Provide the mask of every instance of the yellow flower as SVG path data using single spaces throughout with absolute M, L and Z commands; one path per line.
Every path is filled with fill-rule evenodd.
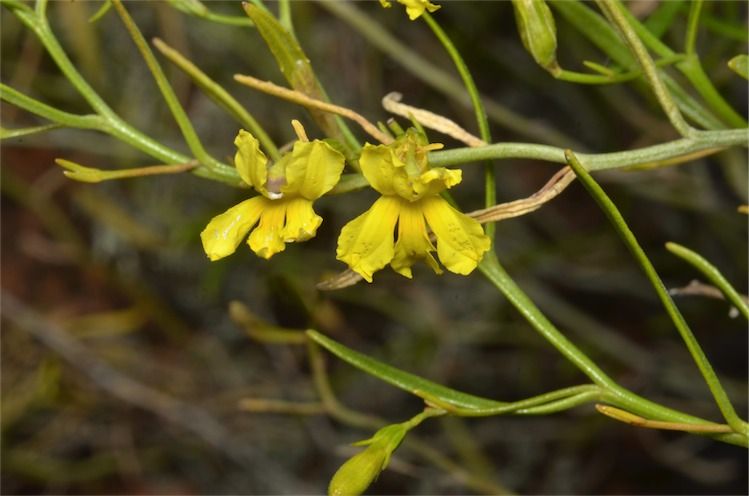
M 211 220 L 201 234 L 204 250 L 212 262 L 232 254 L 245 236 L 251 231 L 248 240 L 249 247 L 259 256 L 267 259 L 285 249 L 285 242 L 304 241 L 314 237 L 322 219 L 312 209 L 313 201 L 332 189 L 338 181 L 343 169 L 345 160 L 342 154 L 323 141 L 316 140 L 308 142 L 299 123 L 295 123 L 295 129 L 301 130 L 301 139 L 294 144 L 293 149 L 268 168 L 268 159 L 259 148 L 258 140 L 247 131 L 241 129 L 234 142 L 238 150 L 235 156 L 235 166 L 242 180 L 261 194 L 241 202 Z
M 407 14 L 412 21 L 421 16 L 424 12 L 426 10 L 431 13 L 439 9 L 441 6 L 430 3 L 428 0 L 396 0 L 400 3 L 406 6 Z M 391 4 L 389 0 L 380 0 L 381 6 L 387 8 L 391 7 Z
M 477 221 L 453 208 L 439 193 L 459 183 L 462 178 L 461 171 L 442 168 L 428 168 L 427 153 L 431 150 L 442 148 L 442 144 L 427 144 L 425 138 L 413 129 L 409 129 L 406 134 L 390 146 L 365 144 L 359 161 L 363 174 L 373 188 L 382 195 L 369 210 L 344 226 L 338 240 L 337 257 L 370 283 L 373 274 L 389 263 L 395 271 L 408 278 L 412 277 L 411 266 L 422 258 L 438 274 L 442 272 L 432 253 L 436 251 L 440 261 L 450 272 L 467 275 L 474 270 L 490 246 L 490 241 Z M 428 228 L 435 234 L 437 243 L 436 248 L 429 239 Z

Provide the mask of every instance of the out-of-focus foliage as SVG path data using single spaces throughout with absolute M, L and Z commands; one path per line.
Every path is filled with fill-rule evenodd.
M 314 208 L 325 220 L 314 239 L 265 261 L 245 249 L 217 263 L 207 261 L 198 236 L 211 217 L 244 199 L 247 192 L 185 174 L 96 184 L 71 183 L 54 163 L 56 157 L 117 168 L 149 166 L 154 161 L 99 133 L 59 129 L 2 141 L 2 481 L 4 493 L 300 494 L 320 492 L 342 461 L 355 453 L 346 444 L 370 435 L 375 428 L 322 414 L 303 347 L 256 343 L 229 317 L 229 303 L 235 299 L 251 310 L 250 327 L 315 328 L 356 349 L 450 387 L 492 398 L 515 399 L 580 382 L 582 375 L 537 336 L 519 314 L 479 276 L 434 275 L 426 266 L 415 266 L 413 282 L 389 271 L 377 273 L 376 283 L 329 293 L 314 291 L 315 283 L 346 268 L 335 260 L 335 241 L 342 226 L 375 200 L 372 191 L 319 199 Z M 587 406 L 557 416 L 432 420 L 413 434 L 455 464 L 438 463 L 417 449 L 397 451 L 372 490 L 382 493 L 439 494 L 510 489 L 522 493 L 730 494 L 747 488 L 747 451 L 699 437 L 637 429 L 610 421 Z M 710 395 L 646 279 L 584 190 L 576 185 L 536 213 L 497 224 L 495 246 L 505 266 L 544 312 L 620 383 L 646 396 L 706 418 L 719 418 Z M 534 63 L 519 41 L 510 2 L 445 2 L 435 14 L 464 57 L 482 94 L 519 114 L 556 131 L 561 144 L 592 152 L 623 150 L 675 139 L 675 133 L 638 85 L 584 86 L 556 81 Z M 746 295 L 748 219 L 735 206 L 747 203 L 747 166 L 744 151 L 731 150 L 674 167 L 597 174 L 669 288 L 681 288 L 700 275 L 663 248 L 668 239 L 688 246 L 709 259 Z M 416 106 L 436 110 L 475 131 L 471 109 L 431 87 L 373 46 L 332 7 L 313 2 L 291 2 L 294 29 L 331 101 L 353 108 L 374 121 L 388 119 L 379 102 L 384 94 L 397 90 Z M 233 93 L 279 144 L 294 140 L 288 121 L 300 118 L 311 138 L 323 136 L 306 111 L 234 83 L 233 73 L 247 73 L 282 84 L 284 78 L 256 30 L 188 16 L 164 2 L 127 2 L 127 7 L 147 39 L 157 36 L 180 51 Z M 52 2 L 48 9 L 52 26 L 81 72 L 122 117 L 160 141 L 186 152 L 176 125 L 124 28 L 111 11 L 94 24 L 86 21 L 100 5 L 87 2 Z M 675 298 L 740 411 L 746 411 L 747 332 L 725 301 L 683 293 Z M 73 113 L 89 111 L 31 34 L 6 10 L 1 17 L 2 82 Z M 705 69 L 727 100 L 746 117 L 746 82 L 729 69 L 726 61 L 746 50 L 745 2 L 705 2 L 698 51 Z M 326 365 L 338 401 L 354 410 L 398 421 L 422 407 L 417 400 L 331 358 Z M 189 82 L 184 74 L 160 59 L 199 136 L 212 155 L 229 161 L 238 125 Z M 439 69 L 454 69 L 427 27 L 375 2 L 354 5 Z M 509 201 L 535 192 L 553 172 L 548 163 L 506 159 L 496 164 L 499 201 Z M 631 2 L 630 8 L 667 43 L 681 44 L 689 2 Z M 601 55 L 569 24 L 557 17 L 558 57 L 566 67 Z M 471 165 L 454 197 L 466 211 L 483 207 L 482 173 Z M 240 407 L 245 398 L 270 398 L 309 406 L 295 414 L 259 413 Z M 2 128 L 39 127 L 47 122 L 2 103 Z M 493 122 L 495 141 L 540 141 Z M 244 17 L 240 2 L 209 2 L 215 13 Z

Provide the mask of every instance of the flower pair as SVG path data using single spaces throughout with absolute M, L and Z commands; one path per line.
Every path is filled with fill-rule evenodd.
M 437 274 L 442 272 L 434 256 L 435 252 L 444 266 L 453 273 L 468 274 L 477 266 L 490 244 L 479 223 L 451 206 L 439 193 L 461 182 L 461 171 L 429 167 L 427 157 L 429 151 L 441 148 L 442 144 L 428 144 L 425 137 L 411 128 L 391 145 L 364 145 L 359 161 L 362 173 L 372 187 L 382 195 L 370 209 L 344 226 L 338 240 L 337 257 L 370 283 L 373 273 L 389 264 L 395 271 L 408 278 L 412 277 L 411 266 L 422 258 Z M 248 244 L 255 253 L 266 259 L 283 250 L 287 242 L 307 240 L 314 236 L 322 221 L 312 208 L 313 201 L 330 191 L 338 181 L 344 166 L 344 157 L 327 143 L 317 140 L 309 142 L 299 124 L 295 123 L 300 139 L 295 144 L 292 151 L 270 166 L 257 141 L 250 133 L 241 130 L 235 141 L 238 151 L 235 157 L 235 165 L 243 181 L 261 194 L 244 201 L 211 220 L 201 235 L 205 252 L 212 261 L 231 255 L 249 231 Z M 429 234 L 431 229 L 436 247 Z

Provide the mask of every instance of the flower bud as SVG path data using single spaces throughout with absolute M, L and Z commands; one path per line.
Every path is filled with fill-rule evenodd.
M 554 73 L 560 70 L 556 58 L 556 50 L 557 44 L 555 23 L 551 11 L 544 0 L 513 0 L 513 4 L 518 28 L 522 43 L 537 63 L 549 72 Z
M 742 54 L 734 57 L 728 62 L 728 67 L 734 72 L 745 79 L 749 80 L 749 55 Z
M 362 494 L 377 477 L 381 471 L 387 467 L 391 455 L 400 444 L 408 430 L 408 426 L 404 423 L 386 426 L 375 433 L 371 438 L 354 444 L 358 446 L 368 446 L 365 450 L 355 455 L 344 463 L 333 476 L 329 485 L 328 492 L 329 496 L 352 496 Z

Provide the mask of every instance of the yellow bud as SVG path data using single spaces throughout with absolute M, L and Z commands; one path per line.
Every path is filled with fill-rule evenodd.
M 745 79 L 749 80 L 749 55 L 742 54 L 734 57 L 728 62 L 728 67 L 737 74 Z
M 537 63 L 549 72 L 554 73 L 560 70 L 556 58 L 556 49 L 557 45 L 555 24 L 553 16 L 548 6 L 544 0 L 513 0 L 513 4 L 518 28 L 522 43 Z
M 387 467 L 391 455 L 401 443 L 410 426 L 406 423 L 387 425 L 375 433 L 372 438 L 355 443 L 357 446 L 368 445 L 365 450 L 355 455 L 344 463 L 333 476 L 329 485 L 328 492 L 329 496 L 352 496 L 362 494 L 377 477 L 381 471 Z
M 387 456 L 387 450 L 381 445 L 370 445 L 367 449 L 357 454 L 345 462 L 337 471 L 330 482 L 328 492 L 329 496 L 352 496 L 362 494 L 377 477 L 384 468 L 383 464 L 385 463 Z

